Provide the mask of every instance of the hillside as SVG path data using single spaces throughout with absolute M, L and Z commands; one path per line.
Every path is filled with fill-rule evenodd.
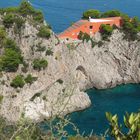
M 76 111 L 84 109 L 90 106 L 91 102 L 88 96 L 84 91 L 90 88 L 99 88 L 97 89 L 111 88 L 121 84 L 132 83 L 140 83 L 140 43 L 139 39 L 133 40 L 124 39 L 125 34 L 118 29 L 115 29 L 109 39 L 110 40 L 103 40 L 100 33 L 97 33 L 91 40 L 87 41 L 86 40 L 75 43 L 62 43 L 53 32 L 48 24 L 44 21 L 43 16 L 40 12 L 33 9 L 27 4 L 22 4 L 17 8 L 1 9 L 0 24 L 0 78 L 0 100 L 1 108 L 0 114 L 11 122 L 15 122 L 20 118 L 22 114 L 36 121 L 40 121 L 55 115 L 64 115 Z M 96 42 L 93 47 L 93 41 Z

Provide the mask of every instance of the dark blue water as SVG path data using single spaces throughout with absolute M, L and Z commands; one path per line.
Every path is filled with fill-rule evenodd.
M 94 133 L 99 134 L 104 133 L 108 126 L 107 119 L 106 121 L 105 114 L 106 110 L 115 114 L 116 112 L 122 119 L 122 117 L 125 112 L 126 111 L 130 112 L 137 111 L 140 107 L 140 85 L 126 85 L 124 86 L 120 86 L 113 89 L 103 90 L 89 90 L 87 91 L 90 97 L 92 102 L 92 106 L 88 109 L 84 111 L 80 112 L 74 113 L 69 117 L 71 117 L 73 122 L 77 125 L 80 130 L 81 134 L 83 132 L 85 132 L 85 134 L 88 134 L 93 130 Z M 30 0 L 30 1 L 34 7 L 39 9 L 43 11 L 46 21 L 51 24 L 55 32 L 60 32 L 67 28 L 71 23 L 76 21 L 79 20 L 84 10 L 91 9 L 91 8 L 98 9 L 102 11 L 104 11 L 114 9 L 118 9 L 125 13 L 129 14 L 131 16 L 140 16 L 139 7 L 140 9 L 140 0 L 86 0 Z M 17 6 L 20 2 L 20 0 L 0 0 L 0 7 L 15 6 Z
M 102 11 L 104 11 L 112 9 L 118 9 L 125 13 L 129 14 L 131 16 L 139 16 L 140 18 L 140 11 L 139 13 L 140 5 L 140 0 L 30 0 L 30 1 L 34 7 L 42 10 L 45 16 L 45 18 L 52 26 L 54 31 L 56 32 L 60 32 L 67 28 L 71 23 L 76 21 L 79 20 L 83 12 L 84 11 L 91 8 L 98 9 Z M 0 7 L 15 6 L 17 6 L 20 2 L 22 0 L 0 0 Z
M 99 135 L 104 133 L 107 129 L 109 126 L 105 116 L 105 112 L 110 112 L 114 114 L 118 114 L 118 115 L 120 118 L 120 122 L 122 123 L 123 116 L 125 113 L 126 112 L 137 112 L 140 108 L 140 85 L 127 84 L 129 85 L 124 85 L 116 87 L 116 88 L 104 90 L 98 90 L 92 89 L 87 91 L 87 92 L 89 95 L 92 102 L 92 104 L 90 108 L 80 112 L 76 112 L 70 115 L 72 122 L 74 122 L 79 129 L 80 127 L 80 131 L 81 133 L 85 132 L 86 135 L 91 133 L 92 129 L 94 134 L 95 133 Z

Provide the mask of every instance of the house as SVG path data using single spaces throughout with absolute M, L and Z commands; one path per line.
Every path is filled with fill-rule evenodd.
M 97 32 L 100 30 L 100 26 L 103 24 L 106 24 L 111 26 L 116 25 L 118 27 L 120 27 L 122 22 L 122 18 L 120 17 L 112 17 L 106 18 L 94 19 L 89 17 L 89 20 L 81 20 L 75 23 L 70 27 L 63 32 L 58 35 L 59 38 L 62 39 L 67 40 L 71 39 L 73 40 L 78 39 L 79 32 L 82 31 L 84 33 L 86 33 L 92 36 Z

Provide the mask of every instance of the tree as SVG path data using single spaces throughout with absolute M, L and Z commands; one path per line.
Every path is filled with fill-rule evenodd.
M 40 23 L 43 23 L 44 19 L 43 13 L 41 11 L 37 10 L 36 10 L 33 17 L 34 20 Z
M 0 64 L 2 68 L 3 71 L 11 72 L 15 72 L 18 68 L 19 64 L 21 64 L 23 60 L 23 58 L 20 53 L 10 48 L 9 49 L 5 49 L 5 53 L 4 54 L 1 58 Z
M 91 9 L 89 10 L 88 10 L 83 13 L 83 17 L 81 18 L 85 19 L 89 19 L 89 17 L 94 18 L 100 18 L 100 11 Z
M 134 28 L 136 28 L 138 31 L 139 33 L 140 29 L 140 21 L 138 17 L 133 17 L 131 22 Z
M 22 13 L 22 16 L 26 16 L 34 13 L 34 9 L 28 1 L 24 0 L 23 0 L 20 5 L 19 7 L 19 11 L 21 15 Z
M 135 17 L 131 19 L 126 16 L 124 17 L 123 15 L 123 21 L 122 30 L 123 30 L 125 34 L 125 38 L 126 38 L 130 40 L 134 40 L 138 39 L 138 34 L 137 36 L 138 32 L 140 32 L 140 22 L 138 18 L 136 17 Z
M 110 35 L 111 37 L 111 35 L 113 31 L 113 27 L 109 25 L 103 24 L 100 26 L 100 32 L 102 36 L 102 37 L 104 40 L 108 38 Z
M 12 81 L 10 85 L 15 88 L 19 88 L 17 87 L 24 88 L 22 87 L 26 84 L 25 83 L 22 76 L 21 75 L 17 75 Z
M 101 17 L 105 17 L 103 18 L 110 17 L 117 17 L 121 16 L 121 12 L 117 10 L 111 10 L 106 12 L 105 12 L 101 14 Z

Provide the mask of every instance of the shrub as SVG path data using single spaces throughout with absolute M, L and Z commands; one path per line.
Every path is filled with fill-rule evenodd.
M 41 11 L 37 10 L 36 10 L 33 17 L 34 20 L 40 23 L 43 23 L 44 19 L 44 17 Z
M 3 23 L 6 28 L 8 28 L 12 26 L 15 21 L 15 15 L 10 13 L 8 14 L 6 14 L 3 19 Z
M 7 13 L 7 14 L 12 13 L 17 13 L 18 11 L 18 7 L 10 7 L 6 8 L 0 9 L 2 14 Z
M 25 83 L 22 76 L 21 75 L 17 75 L 12 81 L 10 85 L 15 88 L 19 88 L 18 87 L 22 88 L 25 84 Z
M 16 17 L 15 20 L 15 22 L 17 30 L 21 29 L 21 28 L 25 22 L 21 17 Z
M 36 99 L 34 98 L 40 97 L 42 93 L 38 92 L 40 93 L 36 93 L 30 100 L 30 101 L 34 101 Z
M 138 35 L 137 35 L 139 31 L 140 33 L 140 22 L 138 18 L 136 17 L 135 17 L 131 19 L 127 16 L 123 16 L 123 21 L 122 30 L 123 30 L 125 34 L 125 38 L 129 39 L 130 40 L 134 40 L 138 39 Z
M 110 113 L 106 113 L 106 116 L 110 124 L 110 133 L 109 133 L 114 139 L 119 140 L 139 140 L 140 138 L 140 112 L 136 113 L 132 113 L 130 114 L 126 113 L 126 115 L 124 117 L 124 125 L 123 127 L 127 128 L 126 129 L 126 131 L 122 131 L 122 127 L 123 126 L 119 124 L 118 116 L 117 115 L 113 115 Z
M 0 27 L 0 44 L 1 42 L 0 47 L 2 44 L 2 43 L 6 37 L 6 32 L 4 28 Z
M 19 64 L 22 64 L 23 62 L 23 57 L 21 55 L 20 48 L 16 46 L 15 40 L 14 42 L 12 39 L 8 38 L 6 39 L 5 40 L 3 44 L 5 48 L 4 50 L 4 54 L 0 57 L 0 66 L 3 71 L 14 72 L 18 69 Z
M 117 17 L 121 16 L 121 12 L 117 10 L 111 10 L 106 12 L 105 12 L 101 14 L 101 17 L 105 17 L 103 18 L 110 17 Z
M 3 71 L 11 72 L 15 72 L 18 68 L 19 64 L 21 64 L 23 60 L 23 58 L 20 53 L 21 52 L 18 52 L 10 48 L 6 49 L 5 48 L 5 52 L 3 56 L 1 56 L 0 66 L 1 65 Z
M 36 81 L 37 78 L 36 77 L 32 77 L 31 73 L 30 75 L 29 73 L 25 79 L 25 82 L 31 84 L 35 81 Z
M 46 26 L 41 26 L 37 35 L 40 37 L 45 38 L 50 38 L 51 34 L 50 29 Z
M 22 16 L 26 16 L 34 13 L 34 9 L 28 1 L 24 0 L 23 0 L 20 5 L 19 8 L 19 12 Z
M 0 105 L 2 102 L 4 97 L 2 96 L 4 95 L 0 95 Z
M 18 47 L 17 46 L 15 41 L 9 38 L 7 38 L 4 43 L 4 47 L 8 49 L 9 48 L 18 52 L 20 51 Z
M 91 9 L 89 10 L 88 10 L 83 13 L 83 17 L 81 18 L 85 19 L 89 19 L 89 17 L 94 18 L 99 18 L 100 16 L 100 11 Z
M 29 64 L 27 62 L 23 61 L 23 66 L 21 70 L 23 71 L 21 72 L 27 73 L 28 71 Z
M 111 37 L 111 35 L 113 31 L 113 27 L 109 26 L 111 25 L 102 24 L 100 27 L 100 32 L 102 36 L 102 37 L 105 41 L 110 35 Z
M 36 47 L 37 47 L 36 51 L 40 52 L 44 52 L 46 49 L 46 47 L 45 46 L 41 46 L 39 43 Z
M 42 68 L 45 69 L 48 65 L 48 61 L 44 59 L 35 59 L 33 62 L 33 68 L 36 70 L 41 70 Z
M 49 55 L 53 55 L 53 52 L 51 48 L 48 48 L 46 52 L 46 55 L 51 56 Z
M 84 41 L 85 40 L 88 42 L 91 38 L 89 37 L 91 36 L 86 33 L 83 33 L 81 30 L 78 36 L 78 40 L 79 39 Z
M 62 79 L 58 79 L 56 82 L 60 83 L 58 84 L 63 84 L 63 80 Z

